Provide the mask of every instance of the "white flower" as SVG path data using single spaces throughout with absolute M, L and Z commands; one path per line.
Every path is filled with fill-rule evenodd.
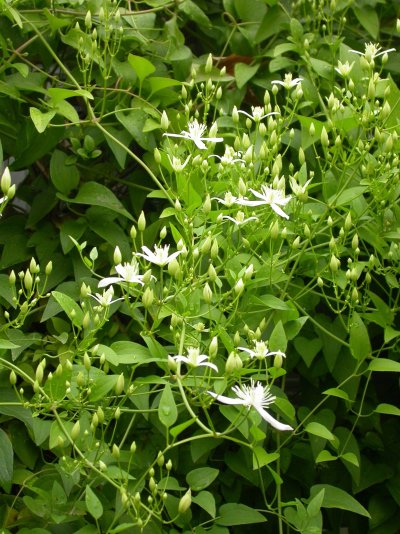
M 239 203 L 243 200 L 246 200 L 242 197 L 237 197 L 235 196 L 230 192 L 229 191 L 225 193 L 224 198 L 225 199 L 221 199 L 217 197 L 213 197 L 211 198 L 216 200 L 220 203 L 228 207 L 230 207 L 235 204 Z
M 173 169 L 176 173 L 180 172 L 185 168 L 189 161 L 191 156 L 189 155 L 183 163 L 182 163 L 180 159 L 174 156 L 171 158 L 168 154 L 168 158 Z
M 307 191 L 308 186 L 312 180 L 312 179 L 307 180 L 304 185 L 302 185 L 298 184 L 296 180 L 291 176 L 289 178 L 290 186 L 294 194 L 301 199 L 302 198 L 306 198 L 308 194 Z
M 227 215 L 221 215 L 221 219 L 224 219 L 232 221 L 235 224 L 239 226 L 240 225 L 246 224 L 248 222 L 252 220 L 258 220 L 258 218 L 254 216 L 246 218 L 245 219 L 245 215 L 242 211 L 238 211 L 235 217 L 236 218 L 231 217 Z
M 248 408 L 248 409 L 253 408 L 260 414 L 262 418 L 275 428 L 282 431 L 293 430 L 291 426 L 281 423 L 273 417 L 264 409 L 275 402 L 276 397 L 270 393 L 270 386 L 264 386 L 258 381 L 255 385 L 253 379 L 251 379 L 250 386 L 246 385 L 236 386 L 232 387 L 232 391 L 236 394 L 236 398 L 231 398 L 220 395 L 210 391 L 207 392 L 217 400 L 223 403 L 233 405 L 242 405 Z
M 148 247 L 144 246 L 141 247 L 144 253 L 136 253 L 136 255 L 142 257 L 148 261 L 162 267 L 168 264 L 173 260 L 180 254 L 184 251 L 180 250 L 168 256 L 169 248 L 169 244 L 162 247 L 155 245 L 153 253 Z
M 270 206 L 277 214 L 287 219 L 290 217 L 279 207 L 286 205 L 291 198 L 291 196 L 285 197 L 284 192 L 280 189 L 274 189 L 264 185 L 261 186 L 262 191 L 261 193 L 254 190 L 250 188 L 249 189 L 254 195 L 261 200 L 248 200 L 246 199 L 236 200 L 237 204 L 249 206 L 257 206 L 265 204 Z
M 123 299 L 122 298 L 118 298 L 113 300 L 114 290 L 112 286 L 106 290 L 103 291 L 103 294 L 98 293 L 92 294 L 90 295 L 103 307 L 107 307 L 113 303 Z
M 188 124 L 188 131 L 182 131 L 181 134 L 165 133 L 163 135 L 171 137 L 175 137 L 187 139 L 192 140 L 199 149 L 203 150 L 207 148 L 203 141 L 215 142 L 219 142 L 223 141 L 223 138 L 217 137 L 203 137 L 203 135 L 206 130 L 206 125 L 199 123 L 196 119 Z
M 365 46 L 365 50 L 366 51 L 362 52 L 355 50 L 351 50 L 349 51 L 365 57 L 366 60 L 369 61 L 374 60 L 375 58 L 385 54 L 396 50 L 397 49 L 393 48 L 386 50 L 382 50 L 382 48 L 379 44 L 378 42 L 377 44 L 371 43 L 366 43 Z
M 119 276 L 113 276 L 105 278 L 99 282 L 98 286 L 99 288 L 107 286 L 114 283 L 138 283 L 144 285 L 143 280 L 142 282 L 143 275 L 139 275 L 139 267 L 136 259 L 134 257 L 130 263 L 119 264 L 114 267 Z
M 226 145 L 225 148 L 225 152 L 223 156 L 218 156 L 220 155 L 214 154 L 213 154 L 208 157 L 215 157 L 219 159 L 222 166 L 223 165 L 233 165 L 233 164 L 238 162 L 245 163 L 245 161 L 240 157 L 242 156 L 241 152 L 235 152 L 235 151 L 232 146 Z
M 171 357 L 177 362 L 183 362 L 194 368 L 203 366 L 205 367 L 209 367 L 218 372 L 218 369 L 216 365 L 207 361 L 209 358 L 207 355 L 201 354 L 199 349 L 194 347 L 187 347 L 187 356 L 183 356 L 179 355 Z
M 251 109 L 252 113 L 250 114 L 242 110 L 239 110 L 238 113 L 241 113 L 245 115 L 252 120 L 256 122 L 258 122 L 267 117 L 271 115 L 276 115 L 280 113 L 276 112 L 272 112 L 264 114 L 264 108 L 260 106 L 252 106 Z
M 285 357 L 286 357 L 285 353 L 281 351 L 274 351 L 270 352 L 268 349 L 268 344 L 263 341 L 254 341 L 254 350 L 248 348 L 242 347 L 238 347 L 238 349 L 248 353 L 250 356 L 250 358 L 254 358 L 263 359 L 269 356 L 275 355 L 279 355 Z
M 344 63 L 342 63 L 339 59 L 338 64 L 338 66 L 334 69 L 344 78 L 348 77 L 354 65 L 354 63 L 353 61 L 350 65 L 349 61 L 347 61 Z
M 301 83 L 303 79 L 303 78 L 299 77 L 293 79 L 293 77 L 292 73 L 286 73 L 283 81 L 279 80 L 274 80 L 270 83 L 281 85 L 288 90 L 295 87 Z

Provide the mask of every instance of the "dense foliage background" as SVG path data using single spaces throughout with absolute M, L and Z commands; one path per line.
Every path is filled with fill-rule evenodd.
M 2 166 L 0 289 L 0 520 L 3 533 L 189 532 L 218 534 L 250 532 L 258 522 L 265 532 L 346 532 L 397 533 L 400 520 L 399 405 L 399 248 L 400 10 L 395 1 L 162 0 L 121 2 L 104 0 L 0 1 L 0 159 Z M 236 386 L 243 393 L 259 382 L 272 423 L 255 405 L 229 406 Z M 277 419 L 294 430 L 276 430 Z

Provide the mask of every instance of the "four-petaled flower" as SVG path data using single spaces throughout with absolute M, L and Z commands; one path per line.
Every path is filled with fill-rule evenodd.
M 224 139 L 220 137 L 204 137 L 203 135 L 205 132 L 207 127 L 203 124 L 201 124 L 195 119 L 188 124 L 188 131 L 183 131 L 179 134 L 167 133 L 162 134 L 169 137 L 175 137 L 187 139 L 192 140 L 199 149 L 203 150 L 207 148 L 204 141 L 213 142 L 220 142 Z
M 269 205 L 277 214 L 287 219 L 290 217 L 279 207 L 284 206 L 291 200 L 291 196 L 285 197 L 284 192 L 280 189 L 274 189 L 269 187 L 263 184 L 261 187 L 262 193 L 258 192 L 250 188 L 249 189 L 254 195 L 261 200 L 250 200 L 244 199 L 236 200 L 237 204 L 249 206 Z
M 225 193 L 224 198 L 225 199 L 221 199 L 217 197 L 213 197 L 211 198 L 216 200 L 220 203 L 228 207 L 230 207 L 235 204 L 240 204 L 241 201 L 245 200 L 247 200 L 242 197 L 237 197 L 235 196 L 230 192 L 229 191 Z
M 93 294 L 89 294 L 103 307 L 107 307 L 113 303 L 123 299 L 122 298 L 118 298 L 113 300 L 114 292 L 113 286 L 112 286 L 106 290 L 103 291 L 103 294 L 97 293 Z
M 181 172 L 185 168 L 189 161 L 191 156 L 189 155 L 183 163 L 182 163 L 181 159 L 174 156 L 171 158 L 168 154 L 168 158 L 170 162 L 172 169 L 177 173 Z
M 250 359 L 251 358 L 263 359 L 269 356 L 278 355 L 286 357 L 285 353 L 281 351 L 269 351 L 267 342 L 261 341 L 254 341 L 254 349 L 250 349 L 245 347 L 238 347 L 239 350 L 246 352 L 250 355 Z
M 208 367 L 218 372 L 218 369 L 216 365 L 208 361 L 209 356 L 200 353 L 200 349 L 193 347 L 187 347 L 187 356 L 178 355 L 171 357 L 177 362 L 183 362 L 190 366 L 194 368 L 199 367 Z
M 224 219 L 232 221 L 235 224 L 239 226 L 245 224 L 250 221 L 253 220 L 258 220 L 258 218 L 254 216 L 249 217 L 245 219 L 245 215 L 242 211 L 238 211 L 235 217 L 234 218 L 230 216 L 226 215 L 221 215 L 221 219 Z
M 270 388 L 268 385 L 264 386 L 259 382 L 255 384 L 253 379 L 250 380 L 250 386 L 242 384 L 241 386 L 235 386 L 230 389 L 236 394 L 236 398 L 232 398 L 220 395 L 210 391 L 207 392 L 217 400 L 225 404 L 234 405 L 242 405 L 249 409 L 254 408 L 261 416 L 265 421 L 278 430 L 284 431 L 289 430 L 294 430 L 291 426 L 280 422 L 268 413 L 265 408 L 274 403 L 276 399 L 276 397 L 270 393 Z
M 301 83 L 303 79 L 303 78 L 299 77 L 293 79 L 293 77 L 292 73 L 286 73 L 283 81 L 279 80 L 274 80 L 270 83 L 275 84 L 282 85 L 285 89 L 290 90 L 290 89 L 295 87 Z
M 350 64 L 348 60 L 344 63 L 342 63 L 339 59 L 338 64 L 338 66 L 334 69 L 344 78 L 348 77 L 354 65 L 354 61 Z
M 254 122 L 259 122 L 263 119 L 271 115 L 276 115 L 280 113 L 276 112 L 270 112 L 265 114 L 264 111 L 265 111 L 263 107 L 259 106 L 252 106 L 251 109 L 252 113 L 250 114 L 245 111 L 241 110 L 237 112 L 245 115 L 252 120 L 256 121 Z
M 130 263 L 125 262 L 125 263 L 116 265 L 115 269 L 119 276 L 115 276 L 107 277 L 100 281 L 98 285 L 99 288 L 108 286 L 108 285 L 116 283 L 138 283 L 144 286 L 144 282 L 142 281 L 143 275 L 139 275 L 139 266 L 136 259 L 134 257 Z
M 182 253 L 182 250 L 173 253 L 169 256 L 169 244 L 162 247 L 155 244 L 153 253 L 146 245 L 141 247 L 144 253 L 136 253 L 136 255 L 142 257 L 148 261 L 162 267 L 168 264 L 180 254 Z
M 296 197 L 297 197 L 301 200 L 306 200 L 308 195 L 307 189 L 312 180 L 312 179 L 307 180 L 303 185 L 298 184 L 294 177 L 290 176 L 289 178 L 290 186 L 292 190 Z
M 240 157 L 242 156 L 241 152 L 235 152 L 235 151 L 232 146 L 226 145 L 224 155 L 222 156 L 215 154 L 210 155 L 209 157 L 215 157 L 219 159 L 222 166 L 227 165 L 232 165 L 235 163 L 240 162 L 244 164 L 246 162 Z
M 349 51 L 365 57 L 366 60 L 369 61 L 374 60 L 375 58 L 390 52 L 392 52 L 396 50 L 395 48 L 388 49 L 386 50 L 382 50 L 382 48 L 379 44 L 378 42 L 377 44 L 371 43 L 366 43 L 365 46 L 365 50 L 366 51 L 362 52 L 355 50 L 351 50 Z

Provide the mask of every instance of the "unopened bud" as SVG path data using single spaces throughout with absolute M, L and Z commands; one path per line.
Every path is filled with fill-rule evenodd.
M 191 489 L 189 488 L 188 490 L 180 500 L 179 502 L 178 509 L 178 513 L 181 514 L 185 513 L 190 507 L 192 502 L 191 495 Z
M 140 232 L 144 232 L 144 231 L 146 227 L 146 220 L 145 215 L 143 211 L 142 210 L 139 216 L 137 225 L 138 229 Z
M 241 359 L 237 353 L 235 352 L 231 352 L 228 357 L 225 364 L 225 371 L 227 374 L 231 374 L 239 370 L 243 367 L 243 363 Z
M 124 388 L 125 381 L 123 373 L 121 373 L 118 377 L 116 384 L 114 389 L 117 396 L 121 394 Z
M 206 283 L 203 289 L 203 297 L 204 301 L 208 304 L 211 304 L 212 300 L 212 291 L 208 283 Z
M 72 441 L 74 441 L 75 442 L 78 438 L 80 434 L 80 424 L 79 419 L 73 426 L 70 434 Z

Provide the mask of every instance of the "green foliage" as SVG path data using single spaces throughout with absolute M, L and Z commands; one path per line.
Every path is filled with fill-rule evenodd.
M 0 312 L 0 519 L 3 532 L 243 533 L 259 523 L 265 532 L 353 532 L 396 533 L 399 525 L 400 475 L 396 446 L 400 430 L 398 401 L 399 345 L 399 79 L 397 7 L 392 1 L 372 2 L 245 0 L 114 2 L 109 0 L 53 2 L 0 2 L 0 186 Z

